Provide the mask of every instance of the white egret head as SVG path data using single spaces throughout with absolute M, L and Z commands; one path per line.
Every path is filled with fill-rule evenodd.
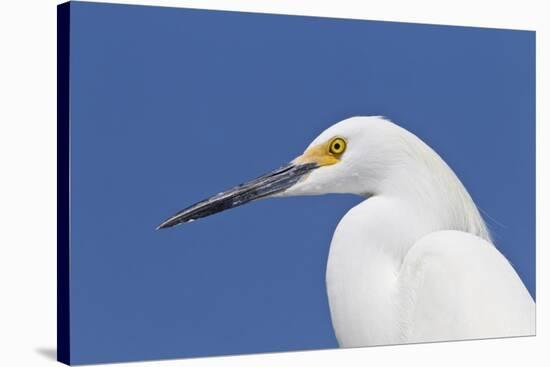
M 366 196 L 380 192 L 394 169 L 403 164 L 407 157 L 407 147 L 404 136 L 406 131 L 382 117 L 355 117 L 344 120 L 330 127 L 320 134 L 308 147 L 303 154 L 295 159 L 292 163 L 297 164 L 315 163 L 317 167 L 297 183 L 278 195 L 284 196 L 299 195 L 312 195 L 332 193 L 348 193 Z
M 371 195 L 389 195 L 410 202 L 415 202 L 427 221 L 439 221 L 440 227 L 461 228 L 488 237 L 485 225 L 469 195 L 453 172 L 437 154 L 413 134 L 381 117 L 353 117 L 342 121 L 330 127 L 319 135 L 307 148 L 304 153 L 279 169 L 216 195 L 182 210 L 166 220 L 157 228 L 165 228 L 200 218 L 262 198 L 276 196 L 316 195 L 332 193 L 349 193 L 367 197 Z

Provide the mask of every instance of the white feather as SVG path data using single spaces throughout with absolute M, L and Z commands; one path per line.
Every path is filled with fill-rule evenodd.
M 380 117 L 355 117 L 341 122 L 324 131 L 311 145 L 323 143 L 336 136 L 346 138 L 348 145 L 340 163 L 320 168 L 288 190 L 284 195 L 312 195 L 328 193 L 352 193 L 369 198 L 351 209 L 339 223 L 332 239 L 326 275 L 327 289 L 333 325 L 339 344 L 344 347 L 525 335 L 535 334 L 535 304 L 513 268 L 492 244 L 486 225 L 469 194 L 452 170 L 433 150 L 413 134 Z

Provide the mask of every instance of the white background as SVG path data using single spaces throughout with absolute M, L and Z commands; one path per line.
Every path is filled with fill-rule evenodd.
M 3 1 L 0 6 L 0 366 L 32 366 L 55 365 L 56 331 L 56 19 L 56 0 L 19 1 Z M 538 337 L 401 346 L 211 358 L 130 364 L 130 366 L 239 366 L 370 365 L 475 366 L 485 364 L 501 366 L 531 366 L 548 365 L 550 342 L 547 312 L 548 282 L 548 252 L 545 248 L 549 241 L 549 196 L 545 188 L 550 187 L 548 157 L 549 147 L 548 106 L 549 28 L 544 1 L 449 1 L 405 0 L 401 1 L 293 0 L 189 0 L 185 1 L 127 1 L 131 3 L 321 16 L 526 29 L 537 30 L 537 310 Z

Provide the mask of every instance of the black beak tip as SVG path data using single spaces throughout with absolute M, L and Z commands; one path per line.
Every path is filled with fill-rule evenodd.
M 173 227 L 181 224 L 190 223 L 194 221 L 196 219 L 187 219 L 175 218 L 171 218 L 158 225 L 155 229 L 156 231 L 167 228 Z
M 171 220 L 167 220 L 156 227 L 155 230 L 158 231 L 158 230 L 167 228 L 171 227 L 175 225 Z

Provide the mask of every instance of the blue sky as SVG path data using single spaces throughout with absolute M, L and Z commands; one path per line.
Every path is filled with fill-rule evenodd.
M 328 348 L 337 347 L 330 320 L 324 281 L 329 244 L 338 219 L 361 199 L 345 195 L 262 200 L 176 229 L 155 232 L 155 227 L 170 214 L 212 194 L 277 167 L 299 154 L 318 133 L 339 120 L 356 115 L 384 115 L 418 135 L 438 152 L 456 172 L 486 216 L 498 248 L 509 258 L 533 296 L 535 288 L 535 37 L 533 32 L 190 10 L 73 2 L 71 22 L 71 211 L 71 337 L 73 362 L 86 363 Z

